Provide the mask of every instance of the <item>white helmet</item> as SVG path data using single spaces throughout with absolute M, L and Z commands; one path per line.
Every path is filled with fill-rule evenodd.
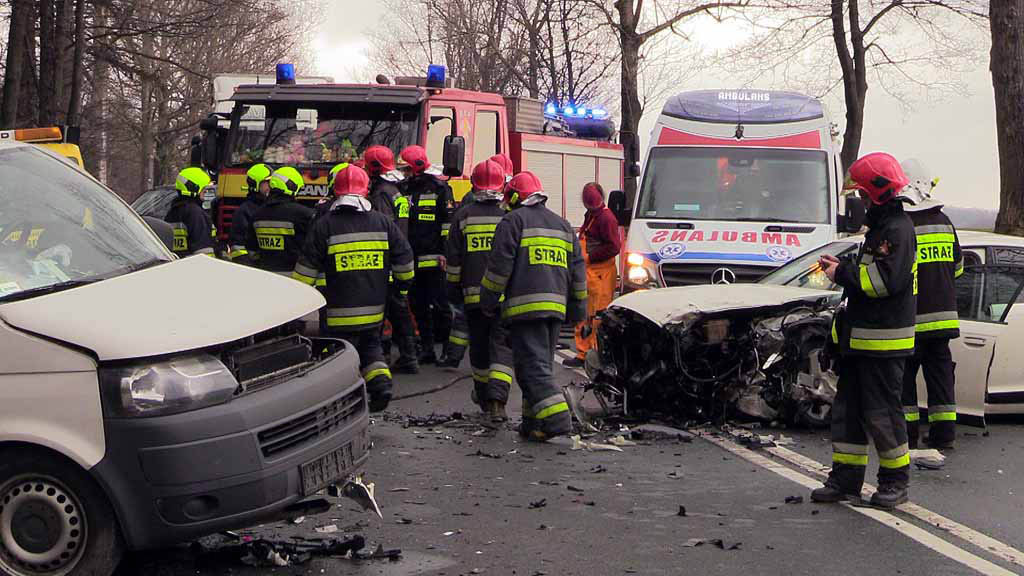
M 900 198 L 907 201 L 906 211 L 921 211 L 943 206 L 932 198 L 932 192 L 939 182 L 938 177 L 933 177 L 927 167 L 919 160 L 912 158 L 902 161 L 901 166 L 910 183 L 900 192 Z

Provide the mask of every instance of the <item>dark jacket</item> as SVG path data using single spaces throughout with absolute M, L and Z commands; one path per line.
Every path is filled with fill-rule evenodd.
M 489 201 L 480 201 L 461 206 L 455 213 L 447 243 L 447 265 L 446 274 L 449 290 L 449 300 L 454 303 L 464 303 L 467 309 L 479 307 L 481 296 L 481 282 L 486 270 L 496 228 L 506 213 L 497 199 Z
M 195 254 L 207 254 L 212 255 L 214 251 L 214 235 L 215 231 L 210 217 L 202 207 L 199 200 L 188 197 L 180 196 L 174 199 L 168 212 L 164 219 L 174 228 L 174 238 L 173 251 L 180 256 L 187 256 Z
M 587 210 L 583 225 L 580 230 L 580 235 L 586 239 L 586 250 L 589 262 L 595 264 L 607 261 L 618 255 L 621 249 L 621 242 L 618 221 L 613 212 L 604 205 L 599 210 Z
M 518 208 L 504 216 L 497 227 L 485 274 L 481 281 L 481 306 L 487 315 L 495 313 L 501 304 L 503 318 L 510 322 L 516 322 L 547 318 L 578 322 L 585 318 L 587 295 L 586 274 L 583 256 L 578 240 L 570 224 L 540 203 Z M 502 294 L 506 300 L 500 304 Z
M 348 206 L 337 206 L 328 215 L 317 220 L 311 230 L 294 269 L 293 277 L 312 286 L 321 275 L 326 280 L 322 290 L 327 302 L 327 327 L 338 332 L 349 332 L 378 329 L 383 322 L 390 275 L 400 290 L 407 289 L 414 276 L 412 252 L 407 241 L 390 218 L 376 211 L 362 212 Z
M 234 260 L 247 255 L 246 242 L 256 212 L 262 207 L 267 197 L 259 193 L 249 193 L 245 201 L 232 213 L 231 228 L 229 234 L 229 243 L 231 251 L 230 258 Z
M 448 207 L 453 202 L 452 193 L 447 183 L 430 174 L 420 174 L 405 180 L 406 192 L 409 202 L 410 215 L 408 239 L 417 260 L 417 268 L 431 268 L 440 266 L 440 257 L 444 254 L 445 248 L 442 231 L 449 218 Z
M 842 355 L 901 357 L 913 354 L 915 341 L 916 295 L 916 242 L 913 224 L 899 201 L 892 201 L 880 206 L 876 205 L 868 209 L 866 223 L 869 229 L 857 256 L 844 258 L 836 270 L 836 282 L 843 287 L 847 305 L 845 312 L 834 326 L 833 339 L 839 343 Z
M 395 221 L 403 235 L 408 237 L 409 207 L 409 199 L 403 196 L 397 185 L 378 176 L 371 177 L 369 200 L 376 210 L 390 217 Z
M 955 338 L 959 336 L 959 324 L 955 280 L 963 271 L 963 258 L 956 231 L 951 221 L 942 211 L 941 205 L 927 210 L 907 212 L 915 227 L 917 250 L 917 282 L 918 286 L 916 328 L 917 338 Z
M 282 273 L 291 273 L 294 267 L 314 215 L 314 210 L 297 202 L 291 197 L 275 191 L 271 193 L 264 205 L 255 213 L 246 244 L 249 252 L 259 252 L 259 260 L 257 266 L 265 270 Z

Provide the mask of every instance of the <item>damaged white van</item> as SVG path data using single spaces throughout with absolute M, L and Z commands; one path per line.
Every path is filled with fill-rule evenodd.
M 212 533 L 296 514 L 324 487 L 344 482 L 368 457 L 368 408 L 356 352 L 340 340 L 304 338 L 294 322 L 325 304 L 318 292 L 290 279 L 202 256 L 176 259 L 144 221 L 106 187 L 47 151 L 25 144 L 0 144 L 0 573 L 18 576 L 107 575 L 114 571 L 123 550 L 161 547 Z M 217 294 L 232 294 L 230 299 L 203 294 L 201 286 L 218 286 Z

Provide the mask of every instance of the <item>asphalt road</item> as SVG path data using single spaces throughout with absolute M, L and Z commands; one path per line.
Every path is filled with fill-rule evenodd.
M 286 541 L 291 537 L 320 538 L 362 533 L 369 548 L 402 549 L 400 561 L 315 558 L 300 566 L 250 568 L 230 554 L 198 554 L 196 546 L 130 556 L 118 574 L 171 576 L 227 574 L 460 575 L 467 574 L 526 575 L 704 574 L 709 575 L 805 574 L 856 575 L 927 574 L 1024 574 L 1024 509 L 1021 450 L 1024 445 L 1024 427 L 1013 422 L 990 425 L 988 436 L 967 427 L 943 471 L 914 472 L 911 500 L 920 507 L 892 514 L 837 505 L 810 504 L 807 487 L 817 484 L 812 462 L 828 463 L 828 434 L 796 431 L 761 430 L 757 433 L 789 436 L 794 442 L 786 447 L 748 450 L 725 437 L 702 433 L 689 440 L 647 438 L 619 452 L 572 450 L 570 443 L 539 445 L 522 443 L 512 429 L 489 430 L 479 425 L 469 398 L 471 380 L 464 378 L 446 389 L 398 401 L 373 424 L 374 452 L 365 473 L 375 484 L 385 519 L 363 513 L 346 499 L 331 511 L 298 524 L 280 524 L 243 531 L 241 536 Z M 430 366 L 417 376 L 399 376 L 395 393 L 403 395 L 427 392 L 469 373 L 465 363 L 460 371 L 442 371 Z M 409 418 L 455 413 L 465 416 L 443 425 L 409 426 Z M 565 383 L 581 377 L 559 366 L 559 379 Z M 210 548 L 232 543 L 227 537 L 207 540 Z M 512 419 L 520 414 L 517 391 L 513 390 Z M 338 533 L 322 534 L 316 527 L 337 526 Z M 790 496 L 803 496 L 802 503 L 785 503 Z M 801 467 L 785 460 L 808 457 Z M 695 547 L 695 539 L 711 541 Z

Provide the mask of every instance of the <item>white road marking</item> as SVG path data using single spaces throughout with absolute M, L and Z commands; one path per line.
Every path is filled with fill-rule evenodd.
M 1002 575 L 1012 573 L 946 541 L 885 511 L 849 506 L 854 510 L 890 527 L 942 554 L 984 574 Z M 1024 553 L 1000 541 L 913 503 L 907 503 L 897 507 L 900 511 L 988 552 L 1001 559 L 1018 566 L 1024 566 Z M 694 433 L 699 437 L 800 485 L 812 489 L 822 485 L 820 481 L 769 459 L 726 439 Z M 763 450 L 817 477 L 826 477 L 831 467 L 786 448 L 777 446 Z M 569 351 L 558 350 L 559 363 L 576 356 Z M 865 493 L 869 496 L 877 490 L 873 485 L 865 484 Z M 583 369 L 569 369 L 585 377 Z

